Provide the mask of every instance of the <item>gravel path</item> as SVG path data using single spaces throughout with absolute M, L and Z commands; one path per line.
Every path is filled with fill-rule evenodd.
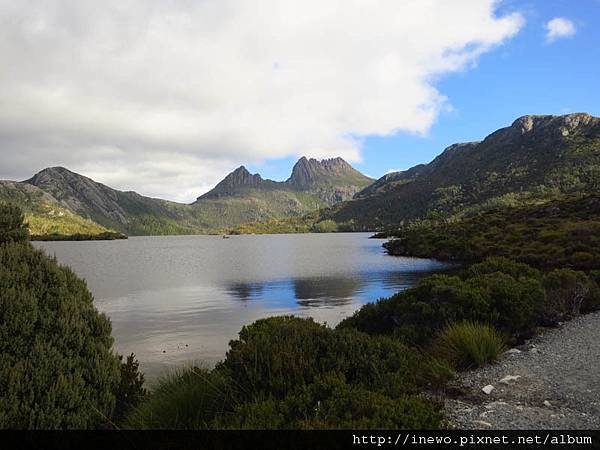
M 558 329 L 549 330 L 520 347 L 510 350 L 495 364 L 477 370 L 459 374 L 457 381 L 457 394 L 445 401 L 451 427 L 462 429 L 600 429 L 600 313 L 592 313 L 565 323 Z M 489 385 L 495 387 L 488 395 L 481 389 Z

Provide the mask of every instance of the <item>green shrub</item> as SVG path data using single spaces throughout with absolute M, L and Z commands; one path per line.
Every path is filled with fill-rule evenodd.
M 516 263 L 504 258 L 489 258 L 483 262 L 475 265 L 465 271 L 463 277 L 443 275 L 435 275 L 424 278 L 414 287 L 406 290 L 387 299 L 381 299 L 374 304 L 367 304 L 338 325 L 339 329 L 352 328 L 372 334 L 393 335 L 412 345 L 425 345 L 448 323 L 467 320 L 492 324 L 517 339 L 529 335 L 539 320 L 544 304 L 544 291 L 540 282 L 541 276 L 539 271 L 521 263 Z
M 281 398 L 300 386 L 311 384 L 324 373 L 335 372 L 342 374 L 348 383 L 369 386 L 380 386 L 394 374 L 401 378 L 395 386 L 402 392 L 414 391 L 419 361 L 418 353 L 395 340 L 385 337 L 372 337 L 355 330 L 333 330 L 310 319 L 303 319 L 290 316 L 284 316 L 258 320 L 251 325 L 243 328 L 238 339 L 231 342 L 225 361 L 217 366 L 218 370 L 223 370 L 232 378 L 236 386 L 249 397 L 261 394 L 266 394 Z
M 322 233 L 329 233 L 338 231 L 338 224 L 332 220 L 323 220 L 323 221 L 315 223 L 311 228 L 312 233 L 313 232 Z
M 529 278 L 521 277 L 516 279 L 505 273 L 496 272 L 474 277 L 466 280 L 471 286 L 480 288 L 489 302 L 493 311 L 492 315 L 494 319 L 488 322 L 516 337 L 528 336 L 539 321 L 544 306 L 545 296 L 541 283 L 537 278 Z M 473 317 L 465 317 L 464 319 L 479 320 Z
M 411 344 L 422 345 L 426 343 L 449 322 L 468 319 L 491 322 L 497 319 L 486 293 L 480 286 L 472 285 L 455 276 L 439 275 L 433 275 L 420 281 L 417 286 L 395 295 L 388 299 L 379 300 L 376 304 L 366 305 L 350 317 L 339 323 L 338 328 L 353 328 L 373 334 L 392 334 Z
M 282 429 L 371 429 L 375 428 L 392 429 L 440 428 L 442 416 L 439 406 L 417 395 L 406 395 L 394 398 L 359 386 L 348 384 L 339 373 L 331 373 L 318 378 L 313 384 L 302 386 L 282 399 L 271 397 L 261 397 L 238 406 L 233 413 L 220 416 L 213 425 L 217 428 Z
M 23 242 L 28 240 L 29 234 L 28 227 L 24 220 L 24 216 L 20 208 L 10 203 L 0 203 L 0 244 L 11 242 Z
M 439 335 L 435 341 L 431 351 L 457 369 L 467 369 L 480 367 L 496 359 L 497 357 L 505 348 L 504 341 L 500 333 L 493 326 L 467 321 L 452 324 L 445 328 Z
M 466 277 L 468 278 L 495 273 L 499 272 L 508 275 L 516 279 L 523 277 L 527 278 L 540 279 L 541 275 L 540 271 L 526 264 L 517 262 L 504 257 L 489 257 L 483 261 L 483 262 L 471 265 L 466 271 Z
M 120 366 L 120 381 L 116 391 L 116 404 L 113 416 L 113 420 L 120 423 L 130 411 L 140 404 L 147 392 L 144 387 L 144 375 L 139 370 L 139 363 L 135 358 L 135 356 L 132 352 L 123 363 L 123 356 L 119 354 Z
M 543 281 L 547 299 L 544 314 L 544 319 L 548 322 L 554 322 L 564 320 L 577 315 L 581 312 L 588 312 L 600 308 L 600 296 L 598 285 L 584 273 L 568 269 L 556 269 L 546 274 Z
M 106 418 L 111 416 L 115 403 L 115 393 L 119 380 L 119 360 L 112 352 L 111 326 L 109 320 L 94 308 L 93 299 L 84 282 L 69 269 L 61 266 L 26 242 L 0 244 L 0 368 L 0 428 L 35 428 L 40 429 L 89 428 L 106 425 Z
M 190 370 L 160 381 L 158 386 L 129 417 L 127 425 L 136 428 L 167 428 L 190 429 L 213 428 L 346 428 L 367 427 L 376 428 L 399 427 L 409 428 L 438 427 L 441 419 L 440 407 L 419 396 L 417 383 L 425 378 L 425 368 L 417 351 L 390 337 L 372 336 L 353 330 L 333 330 L 312 320 L 287 316 L 262 319 L 242 329 L 238 339 L 231 341 L 226 358 L 211 371 Z
M 138 429 L 204 429 L 209 428 L 215 417 L 228 411 L 232 411 L 237 402 L 230 380 L 217 371 L 211 371 L 194 367 L 160 378 L 152 391 L 136 409 L 130 414 L 125 422 L 127 427 Z
M 443 390 L 456 376 L 454 369 L 445 361 L 428 354 L 423 361 L 423 368 L 420 373 L 421 377 L 419 384 L 427 386 L 435 390 Z

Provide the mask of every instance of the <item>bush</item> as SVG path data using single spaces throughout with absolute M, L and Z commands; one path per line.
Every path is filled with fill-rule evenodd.
M 544 320 L 551 323 L 568 319 L 577 315 L 581 312 L 589 312 L 600 308 L 600 296 L 598 285 L 584 273 L 568 269 L 556 269 L 546 275 L 543 282 L 547 297 L 546 306 L 544 313 Z
M 127 427 L 137 429 L 208 429 L 215 417 L 228 411 L 233 411 L 236 402 L 230 380 L 218 372 L 194 367 L 160 378 L 153 390 L 144 400 L 128 417 L 125 422 Z
M 466 277 L 468 278 L 495 273 L 499 272 L 510 276 L 515 279 L 523 277 L 527 278 L 540 279 L 541 275 L 540 271 L 526 264 L 513 261 L 504 257 L 489 257 L 483 261 L 483 262 L 471 265 L 466 271 Z
M 495 319 L 489 300 L 481 288 L 466 283 L 457 276 L 435 275 L 425 278 L 415 287 L 395 295 L 388 299 L 379 300 L 376 304 L 366 305 L 350 317 L 339 323 L 338 328 L 353 328 L 373 334 L 392 334 L 411 344 L 422 345 L 428 342 L 438 330 L 442 329 L 446 323 L 467 318 L 477 320 L 490 322 Z
M 28 227 L 24 220 L 24 216 L 20 208 L 12 204 L 0 203 L 0 244 L 11 242 L 23 242 L 28 240 L 29 234 Z
M 128 356 L 124 363 L 122 354 L 118 356 L 120 363 L 120 382 L 116 392 L 116 405 L 113 417 L 115 421 L 120 422 L 125 418 L 126 414 L 140 404 L 147 392 L 144 386 L 144 375 L 139 370 L 139 363 L 135 358 L 133 353 Z
M 224 415 L 217 419 L 214 424 L 216 428 L 281 429 L 371 429 L 375 428 L 398 429 L 439 428 L 442 417 L 438 406 L 417 395 L 409 395 L 393 398 L 366 388 L 349 384 L 339 374 L 331 373 L 317 379 L 313 384 L 302 387 L 282 399 L 271 397 L 261 398 L 239 405 L 232 414 Z
M 423 368 L 421 372 L 421 378 L 418 383 L 435 390 L 443 390 L 456 376 L 454 369 L 445 361 L 428 354 L 424 359 Z
M 521 277 L 517 279 L 504 273 L 496 272 L 469 278 L 468 283 L 473 286 L 481 287 L 493 310 L 493 321 L 488 321 L 502 330 L 517 338 L 530 335 L 538 322 L 544 307 L 545 295 L 541 283 L 538 279 Z M 465 317 L 465 319 L 478 320 L 473 317 Z
M 396 336 L 412 345 L 425 345 L 448 323 L 466 320 L 493 324 L 516 338 L 529 334 L 539 319 L 544 300 L 544 293 L 539 280 L 539 272 L 518 264 L 512 264 L 502 259 L 493 259 L 481 264 L 466 272 L 466 280 L 456 276 L 434 275 L 422 279 L 417 286 L 395 295 L 388 299 L 382 299 L 374 304 L 365 305 L 352 316 L 339 323 L 338 328 L 353 328 L 372 334 L 387 334 Z M 497 270 L 513 273 L 524 273 L 535 277 L 520 276 L 516 279 L 512 276 Z
M 67 428 L 91 428 L 104 425 L 106 418 L 111 416 L 115 403 L 115 392 L 119 379 L 119 360 L 112 352 L 111 326 L 109 320 L 94 308 L 93 299 L 84 282 L 69 269 L 61 266 L 26 242 L 18 243 L 0 243 L 0 367 L 0 428 L 62 429 Z
M 418 396 L 417 382 L 426 379 L 426 371 L 418 352 L 389 337 L 375 337 L 353 330 L 333 330 L 312 320 L 285 316 L 259 320 L 241 330 L 239 339 L 231 341 L 226 358 L 211 371 L 190 370 L 160 381 L 159 385 L 129 417 L 127 425 L 136 428 L 170 428 L 187 429 L 210 428 L 311 428 L 402 427 L 407 428 L 437 427 L 440 423 L 440 407 Z
M 378 386 L 393 374 L 400 375 L 402 381 L 397 386 L 403 392 L 414 391 L 419 359 L 417 352 L 392 339 L 384 337 L 374 338 L 354 330 L 343 330 L 335 331 L 310 319 L 302 319 L 290 316 L 284 316 L 259 320 L 243 328 L 238 339 L 230 342 L 230 348 L 223 363 L 216 367 L 226 372 L 233 380 L 236 386 L 249 398 L 258 394 L 269 394 L 281 399 L 299 386 L 308 385 L 324 373 L 337 372 L 343 375 L 348 383 Z
M 494 361 L 497 357 L 505 348 L 503 339 L 493 326 L 467 321 L 452 324 L 445 328 L 439 335 L 435 341 L 431 351 L 457 369 L 467 369 L 480 367 L 487 363 Z

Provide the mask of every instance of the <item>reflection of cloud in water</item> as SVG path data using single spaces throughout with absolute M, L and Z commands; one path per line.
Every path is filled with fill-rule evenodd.
M 350 276 L 339 275 L 307 277 L 249 283 L 245 282 L 236 282 L 225 285 L 223 291 L 235 300 L 259 302 L 265 307 L 285 308 L 298 306 L 305 308 L 331 307 L 345 305 L 355 302 L 366 303 L 399 292 L 412 285 L 423 276 L 424 272 L 369 272 Z
M 294 292 L 298 304 L 304 307 L 337 306 L 350 303 L 355 295 L 361 288 L 365 281 L 357 277 L 346 277 L 336 276 L 334 277 L 316 277 L 297 279 L 293 279 Z
M 245 301 L 255 299 L 259 297 L 264 290 L 264 285 L 267 283 L 252 283 L 238 282 L 228 284 L 225 288 L 225 292 L 226 292 L 232 295 L 237 299 Z

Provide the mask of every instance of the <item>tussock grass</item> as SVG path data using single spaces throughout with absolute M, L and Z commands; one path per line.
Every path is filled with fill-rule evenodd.
M 467 369 L 480 367 L 487 363 L 493 361 L 504 351 L 505 347 L 504 338 L 493 326 L 470 321 L 465 321 L 448 325 L 438 336 L 433 345 L 432 352 L 440 358 L 444 360 L 457 369 Z

